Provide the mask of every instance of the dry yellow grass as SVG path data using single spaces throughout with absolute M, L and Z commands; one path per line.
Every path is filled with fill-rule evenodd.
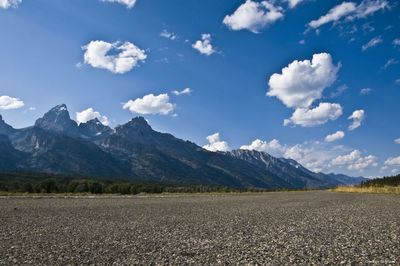
M 359 193 L 369 193 L 388 194 L 399 194 L 400 196 L 400 186 L 393 186 L 373 187 L 375 186 L 368 187 L 348 186 L 342 186 L 332 189 L 328 190 L 330 191 L 339 192 Z

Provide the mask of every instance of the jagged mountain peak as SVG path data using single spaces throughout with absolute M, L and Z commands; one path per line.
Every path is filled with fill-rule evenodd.
M 67 135 L 71 135 L 75 136 L 79 135 L 78 130 L 78 126 L 76 122 L 70 118 L 70 115 L 67 108 L 66 104 L 61 104 L 54 107 L 46 113 L 45 113 L 43 117 L 38 119 L 35 123 L 35 127 L 38 127 L 47 130 L 66 133 Z
M 125 125 L 127 125 L 135 127 L 146 127 L 151 129 L 150 125 L 148 123 L 144 117 L 140 116 L 133 118 Z
M 84 123 L 79 123 L 79 128 L 81 135 L 91 138 L 96 137 L 104 137 L 111 133 L 112 129 L 106 125 L 102 124 L 98 118 L 94 118 L 94 119 L 88 121 Z
M 128 122 L 115 128 L 116 133 L 121 135 L 130 136 L 145 135 L 150 133 L 154 131 L 151 127 L 144 118 L 145 117 L 135 117 Z

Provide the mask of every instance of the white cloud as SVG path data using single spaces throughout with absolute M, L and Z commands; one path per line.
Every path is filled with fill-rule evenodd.
M 316 29 L 325 24 L 330 22 L 337 21 L 355 11 L 357 7 L 355 3 L 351 2 L 344 2 L 341 4 L 336 6 L 329 10 L 327 14 L 323 16 L 316 20 L 314 20 L 309 23 L 308 22 L 309 27 Z
M 274 73 L 269 80 L 269 90 L 266 94 L 271 97 L 275 96 L 283 102 L 288 107 L 296 108 L 301 107 L 308 107 L 316 100 L 321 98 L 323 90 L 333 84 L 337 77 L 337 73 L 341 65 L 335 66 L 332 62 L 332 58 L 330 54 L 327 53 L 313 54 L 312 61 L 308 60 L 301 61 L 295 60 L 286 67 L 282 68 L 282 74 Z
M 344 2 L 340 4 L 335 6 L 328 11 L 328 13 L 322 16 L 316 20 L 311 21 L 308 25 L 309 29 L 310 28 L 316 29 L 325 24 L 332 22 L 335 24 L 341 21 L 342 17 L 344 21 L 351 21 L 357 19 L 364 18 L 371 15 L 377 11 L 382 10 L 389 8 L 389 3 L 385 0 L 363 0 L 358 6 L 353 2 Z
M 295 60 L 286 67 L 282 68 L 282 74 L 274 73 L 269 80 L 269 90 L 266 94 L 271 97 L 275 96 L 283 102 L 288 107 L 296 109 L 291 118 L 284 121 L 284 126 L 292 123 L 296 125 L 300 125 L 304 127 L 324 124 L 329 120 L 336 120 L 342 113 L 342 108 L 339 104 L 325 103 L 321 103 L 316 107 L 310 110 L 310 107 L 315 100 L 322 98 L 322 93 L 324 89 L 332 85 L 336 79 L 340 64 L 336 67 L 332 62 L 332 58 L 330 54 L 326 53 L 314 54 L 312 61 L 308 60 L 301 61 Z
M 398 80 L 397 78 L 395 82 L 398 84 L 400 84 L 400 77 Z
M 18 109 L 24 106 L 24 102 L 18 98 L 14 98 L 9 96 L 3 95 L 4 96 L 0 96 L 0 110 Z
M 123 109 L 128 109 L 132 112 L 142 114 L 157 114 L 166 115 L 171 113 L 175 109 L 176 105 L 169 102 L 169 98 L 168 94 L 161 94 L 157 96 L 153 95 L 154 94 L 145 95 L 143 98 L 138 98 L 134 101 L 130 100 L 123 105 Z
M 348 129 L 351 130 L 353 130 L 361 126 L 362 121 L 366 118 L 365 111 L 363 110 L 357 110 L 353 112 L 351 116 L 348 117 L 348 119 L 353 119 L 353 121 L 351 125 L 350 125 Z
M 239 6 L 233 14 L 225 16 L 223 23 L 232 30 L 241 30 L 246 29 L 254 33 L 258 33 L 261 29 L 273 23 L 284 16 L 282 7 L 274 6 L 274 1 L 263 1 L 259 3 L 251 0 L 246 0 L 246 2 Z M 292 3 L 296 1 L 291 0 Z
M 106 69 L 114 73 L 122 74 L 128 72 L 139 64 L 139 62 L 143 62 L 147 57 L 144 50 L 140 49 L 132 43 L 126 42 L 121 44 L 120 42 L 110 43 L 104 41 L 100 41 L 92 41 L 87 45 L 82 47 L 83 50 L 85 50 L 84 58 L 84 62 L 92 66 L 92 67 Z M 116 54 L 108 54 L 111 52 L 119 52 Z
M 201 40 L 197 40 L 193 45 L 192 43 L 192 47 L 197 50 L 202 54 L 204 54 L 208 56 L 216 52 L 213 48 L 212 44 L 211 43 L 211 35 L 209 34 L 202 34 L 201 36 Z
M 332 165 L 339 166 L 347 165 L 354 162 L 355 161 L 361 157 L 361 153 L 359 150 L 355 150 L 350 153 L 351 154 L 337 156 L 337 157 L 332 160 L 331 163 Z
M 217 133 L 211 135 L 205 138 L 209 141 L 209 144 L 203 146 L 203 148 L 208 150 L 211 151 L 228 151 L 229 149 L 228 143 L 225 141 L 221 141 L 220 139 L 220 135 L 217 131 Z
M 303 2 L 305 0 L 284 0 L 289 3 L 289 7 L 292 8 L 296 7 L 299 3 Z
M 382 68 L 385 70 L 391 65 L 394 65 L 399 63 L 399 61 L 398 61 L 393 58 L 391 58 L 391 60 L 390 58 Z
M 400 165 L 400 156 L 396 157 L 391 157 L 387 159 L 384 163 L 386 165 L 390 165 L 388 166 L 395 165 Z
M 332 134 L 326 136 L 325 141 L 327 142 L 331 142 L 344 138 L 345 134 L 343 131 L 337 131 L 336 133 Z
M 362 95 L 366 95 L 371 94 L 369 93 L 373 90 L 370 88 L 364 88 L 360 90 L 360 94 Z
M 362 158 L 361 153 L 359 150 L 355 150 L 350 153 L 351 154 L 337 156 L 337 157 L 332 160 L 330 164 L 334 166 L 347 166 L 347 169 L 352 170 L 359 170 L 361 171 L 367 168 L 372 167 L 377 167 L 378 165 L 376 156 L 370 155 L 363 157 Z
M 321 125 L 331 120 L 335 120 L 341 116 L 343 112 L 340 104 L 334 103 L 320 103 L 318 106 L 312 109 L 306 108 L 297 108 L 292 115 L 290 119 L 285 119 L 284 124 L 286 126 L 292 123 L 295 125 L 300 125 L 303 127 L 309 127 L 314 126 Z
M 393 40 L 393 45 L 394 47 L 399 46 L 400 46 L 400 39 L 397 39 L 397 38 Z
M 7 9 L 11 7 L 11 8 L 15 8 L 19 6 L 17 5 L 23 1 L 21 0 L 0 0 L 0 8 Z
M 177 36 L 175 33 L 171 32 L 168 32 L 165 28 L 160 34 L 160 36 L 161 36 L 168 39 L 173 40 L 174 40 L 178 37 Z
M 96 118 L 104 125 L 108 126 L 109 125 L 109 121 L 107 117 L 106 116 L 102 116 L 99 112 L 95 111 L 94 110 L 93 108 L 89 108 L 80 112 L 76 112 L 76 119 L 80 125 L 80 123 L 85 123 Z
M 400 138 L 396 139 L 394 141 L 395 143 L 400 144 Z
M 127 8 L 131 8 L 135 5 L 136 1 L 137 0 L 100 0 L 103 2 L 113 2 L 123 4 L 127 6 Z
M 266 152 L 274 156 L 278 157 L 282 157 L 286 149 L 286 147 L 281 145 L 278 140 L 274 139 L 269 142 L 260 140 L 261 139 L 256 139 L 249 145 L 244 145 L 240 147 L 240 149 L 247 150 L 254 150 L 264 152 Z
M 393 174 L 395 174 L 399 172 L 399 170 L 397 169 L 392 169 L 391 172 Z
M 34 111 L 38 109 L 35 107 L 29 107 L 28 110 L 30 111 Z
M 372 39 L 367 43 L 362 46 L 362 51 L 365 51 L 370 48 L 377 46 L 378 44 L 383 42 L 382 38 L 379 36 L 377 37 L 376 37 Z
M 177 95 L 188 94 L 192 93 L 192 90 L 189 88 L 185 88 L 185 89 L 181 91 L 177 91 L 177 90 L 172 91 L 173 94 Z

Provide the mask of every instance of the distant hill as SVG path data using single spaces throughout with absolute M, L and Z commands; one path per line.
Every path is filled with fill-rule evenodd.
M 113 129 L 102 124 L 99 120 L 95 119 L 79 125 L 71 119 L 66 105 L 62 104 L 53 108 L 42 117 L 37 120 L 34 126 L 21 129 L 15 129 L 5 123 L 0 115 L 0 170 L 23 170 L 62 174 L 76 174 L 102 177 L 123 178 L 168 182 L 176 182 L 188 184 L 204 184 L 242 188 L 284 189 L 321 188 L 331 187 L 341 184 L 356 183 L 360 180 L 344 176 L 325 175 L 320 173 L 314 173 L 292 160 L 276 158 L 266 153 L 238 150 L 227 153 L 213 152 L 208 151 L 191 142 L 176 138 L 170 134 L 162 133 L 153 130 L 143 117 L 137 117 L 126 123 Z

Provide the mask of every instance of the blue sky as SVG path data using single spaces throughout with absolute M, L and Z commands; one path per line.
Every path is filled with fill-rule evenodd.
M 154 0 L 84 0 L 0 0 L 0 111 L 7 123 L 17 128 L 28 126 L 52 107 L 61 103 L 67 104 L 72 118 L 83 122 L 96 116 L 113 127 L 139 115 L 144 116 L 156 130 L 171 133 L 180 138 L 187 139 L 213 150 L 244 148 L 262 150 L 277 156 L 294 158 L 312 170 L 327 172 L 340 172 L 352 175 L 379 176 L 400 173 L 400 129 L 398 103 L 400 92 L 400 9 L 398 1 L 380 0 L 349 1 L 295 0 L 258 1 L 248 0 L 172 0 L 168 1 Z

